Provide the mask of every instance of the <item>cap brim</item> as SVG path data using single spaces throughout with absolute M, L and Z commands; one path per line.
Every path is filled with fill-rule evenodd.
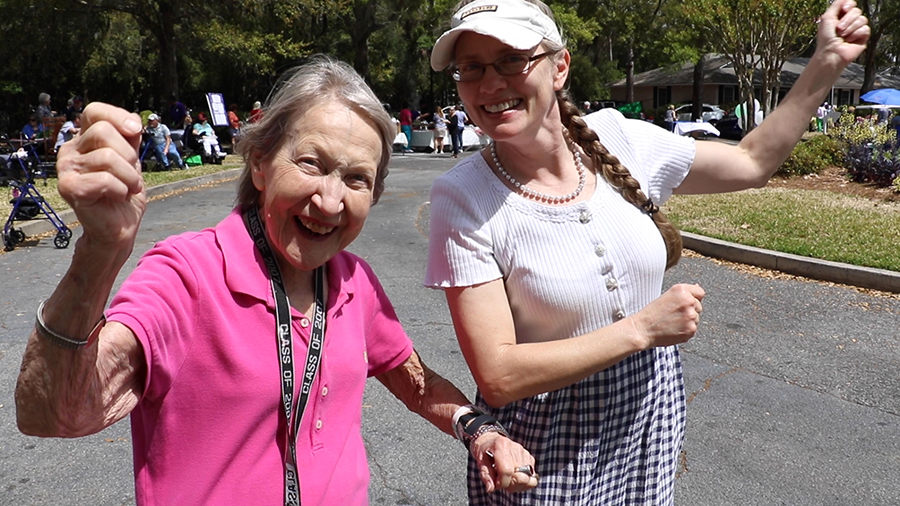
M 457 40 L 462 33 L 473 32 L 496 39 L 502 43 L 518 50 L 529 50 L 539 45 L 544 38 L 538 33 L 523 29 L 522 25 L 494 18 L 486 18 L 482 21 L 474 20 L 468 21 L 462 25 L 445 32 L 436 42 L 431 55 L 431 66 L 433 70 L 438 71 L 444 70 L 452 63 Z

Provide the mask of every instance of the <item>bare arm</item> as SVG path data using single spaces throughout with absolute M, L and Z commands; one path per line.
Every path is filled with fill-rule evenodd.
M 696 333 L 704 291 L 698 285 L 676 285 L 636 314 L 590 333 L 568 339 L 547 342 L 517 344 L 514 323 L 502 279 L 479 285 L 445 290 L 461 349 L 485 400 L 492 405 L 501 406 L 520 399 L 565 387 L 606 368 L 641 350 L 685 342 Z
M 427 367 L 414 350 L 412 355 L 401 365 L 376 377 L 392 393 L 406 405 L 409 410 L 418 414 L 447 434 L 453 435 L 452 418 L 457 409 L 469 403 L 468 399 L 451 383 Z M 496 489 L 504 489 L 511 492 L 529 489 L 538 485 L 537 477 L 528 476 L 520 472 L 515 472 L 516 467 L 527 465 L 534 465 L 534 459 L 522 446 L 495 432 L 490 432 L 482 435 L 471 444 L 470 451 L 479 464 L 483 481 L 488 492 L 492 492 Z
M 60 195 L 71 205 L 85 231 L 77 243 L 69 269 L 45 305 L 43 316 L 46 326 L 61 335 L 78 340 L 85 339 L 100 318 L 117 275 L 132 251 L 135 236 L 147 202 L 136 153 L 142 127 L 136 116 L 106 104 L 91 103 L 83 113 L 84 131 L 62 147 L 57 164 Z M 17 421 L 20 431 L 31 435 L 73 437 L 96 432 L 127 415 L 140 398 L 144 375 L 144 361 L 140 345 L 131 331 L 120 324 L 110 323 L 103 328 L 96 342 L 77 350 L 60 348 L 34 332 L 29 337 L 16 388 Z
M 866 19 L 852 0 L 835 0 L 820 19 L 817 37 L 817 48 L 804 71 L 783 101 L 760 125 L 752 131 L 736 146 L 713 142 L 697 142 L 695 160 L 688 175 L 675 192 L 682 194 L 718 193 L 764 186 L 772 175 L 789 155 L 807 128 L 810 119 L 846 66 L 858 57 L 865 48 L 870 32 Z

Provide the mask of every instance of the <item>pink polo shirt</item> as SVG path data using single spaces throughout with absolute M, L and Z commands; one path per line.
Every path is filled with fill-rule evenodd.
M 145 351 L 147 374 L 143 398 L 131 414 L 137 505 L 214 504 L 282 505 L 283 501 L 285 423 L 281 414 L 279 370 L 275 334 L 274 300 L 262 260 L 252 242 L 239 213 L 234 212 L 214 228 L 167 238 L 148 252 L 122 286 L 107 311 L 108 320 L 126 324 L 137 336 Z M 325 339 L 320 372 L 300 427 L 297 448 L 302 503 L 312 505 L 359 505 L 368 503 L 369 470 L 360 430 L 362 398 L 366 379 L 401 365 L 411 354 L 412 345 L 371 268 L 355 255 L 342 251 L 327 264 L 329 289 Z M 292 309 L 295 371 L 303 368 L 311 327 L 304 315 Z

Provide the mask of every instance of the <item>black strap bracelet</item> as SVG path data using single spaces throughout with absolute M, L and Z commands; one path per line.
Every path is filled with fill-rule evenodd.
M 496 418 L 473 407 L 473 412 L 460 416 L 458 423 L 457 432 L 468 450 L 472 442 L 482 435 L 488 432 L 497 432 L 508 438 L 509 436 L 505 429 Z

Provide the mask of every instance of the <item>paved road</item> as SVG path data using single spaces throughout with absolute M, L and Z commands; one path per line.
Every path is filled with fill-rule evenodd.
M 807 281 L 756 276 L 703 258 L 687 258 L 667 275 L 667 283 L 698 282 L 708 290 L 703 323 L 698 336 L 682 348 L 688 404 L 688 426 L 676 496 L 678 505 L 899 505 L 900 497 L 900 300 Z M 0 255 L 0 276 L 4 288 L 0 300 L 0 505 L 62 504 L 67 505 L 125 505 L 134 503 L 128 423 L 118 424 L 97 435 L 74 440 L 37 439 L 20 435 L 15 428 L 13 391 L 26 336 L 32 326 L 34 309 L 52 290 L 67 265 L 71 250 L 56 250 L 46 238 Z M 442 294 L 421 287 L 427 241 L 416 229 L 416 218 L 433 179 L 452 165 L 452 160 L 425 155 L 397 156 L 385 194 L 370 216 L 366 229 L 350 249 L 368 260 L 379 275 L 425 362 L 471 394 L 475 388 L 457 347 Z M 370 382 L 364 402 L 364 430 L 372 471 L 370 498 L 373 505 L 453 505 L 465 503 L 464 452 L 460 444 L 416 419 L 377 382 Z M 135 265 L 137 256 L 166 235 L 213 225 L 229 211 L 235 190 L 231 182 L 171 196 L 151 203 L 128 271 Z

